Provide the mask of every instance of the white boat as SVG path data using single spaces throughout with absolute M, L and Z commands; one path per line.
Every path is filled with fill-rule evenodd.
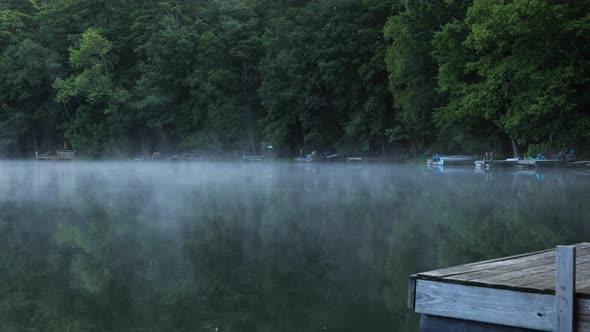
M 436 155 L 427 161 L 427 166 L 451 166 L 472 165 L 477 160 L 477 156 L 463 155 L 456 155 L 442 156 Z

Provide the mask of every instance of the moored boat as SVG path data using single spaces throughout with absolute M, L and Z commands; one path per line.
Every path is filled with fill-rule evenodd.
M 435 155 L 427 161 L 427 166 L 453 166 L 472 165 L 477 160 L 477 156 L 463 155 L 451 155 L 447 156 Z

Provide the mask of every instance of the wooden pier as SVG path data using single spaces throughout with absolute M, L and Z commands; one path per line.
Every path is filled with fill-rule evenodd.
M 576 167 L 585 166 L 589 163 L 584 161 L 580 162 L 575 162 L 563 160 L 528 160 L 508 159 L 506 160 L 478 160 L 474 162 L 476 169 L 504 168 L 538 168 L 561 167 Z
M 524 254 L 427 272 L 410 276 L 408 299 L 408 307 L 422 315 L 421 331 L 561 331 L 590 331 L 590 243 L 581 243 L 573 246 L 561 246 L 556 249 Z
M 36 154 L 36 159 L 39 160 L 74 160 L 75 158 L 75 151 L 73 150 L 58 150 L 54 152 L 51 151 L 43 154 L 37 155 Z

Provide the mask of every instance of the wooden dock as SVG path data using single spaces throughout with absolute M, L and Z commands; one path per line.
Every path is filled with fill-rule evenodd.
M 575 245 L 481 262 L 411 275 L 408 296 L 408 307 L 418 313 L 423 315 L 421 331 L 472 331 L 472 329 L 464 329 L 466 325 L 478 331 L 590 331 L 590 243 L 581 243 Z
M 37 160 L 74 160 L 75 158 L 75 151 L 73 150 L 58 150 L 54 152 L 51 151 L 40 155 L 35 156 Z
M 506 160 L 478 160 L 474 162 L 476 169 L 504 168 L 541 168 L 558 167 L 562 167 L 585 166 L 587 162 L 575 162 L 563 160 L 526 160 L 508 159 Z

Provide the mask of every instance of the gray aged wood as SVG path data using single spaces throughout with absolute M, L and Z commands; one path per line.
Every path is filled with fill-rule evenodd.
M 490 324 L 472 321 L 461 320 L 436 316 L 426 315 L 422 315 L 420 322 L 420 332 L 536 332 L 536 330 L 518 328 L 514 327 L 503 326 L 495 324 Z
M 414 295 L 409 289 L 408 298 L 408 308 L 414 308 L 417 313 L 524 328 L 549 331 L 556 329 L 558 323 L 556 300 L 560 287 L 556 287 L 558 258 L 555 249 L 547 250 L 463 265 L 414 275 L 415 283 L 410 283 L 410 289 L 414 288 Z M 576 278 L 572 285 L 571 298 L 567 305 L 573 305 L 572 325 L 574 331 L 590 331 L 590 243 L 576 244 L 576 260 L 569 263 L 572 274 L 575 268 Z
M 482 270 L 475 272 L 469 272 L 447 277 L 445 278 L 456 280 L 464 280 L 492 284 L 496 283 L 510 285 L 519 286 L 528 283 L 527 279 L 534 280 L 539 275 L 541 275 L 541 280 L 547 280 L 547 275 L 551 275 L 556 268 L 555 263 L 555 256 L 551 256 L 545 258 L 537 259 L 529 258 L 529 261 L 524 261 L 520 264 L 512 265 L 490 269 Z M 576 254 L 578 264 L 590 263 L 590 247 L 579 250 Z M 554 274 L 551 283 L 551 288 L 555 285 Z M 581 266 L 578 270 L 582 270 Z
M 415 297 L 416 289 L 415 291 L 416 285 L 416 276 L 412 275 L 409 279 L 408 295 L 407 302 L 407 308 L 413 310 L 415 306 Z
M 554 295 L 517 292 L 507 290 L 461 285 L 418 279 L 416 283 L 416 294 L 415 311 L 419 313 L 459 319 L 546 331 L 552 331 L 555 325 L 555 302 Z
M 576 246 L 558 246 L 556 250 L 557 269 L 556 272 L 556 285 L 555 289 L 556 293 L 555 299 L 556 303 L 556 331 L 561 332 L 574 332 L 574 316 L 576 267 Z
M 550 257 L 554 250 L 543 250 L 545 251 L 523 254 L 480 262 L 467 264 L 459 266 L 451 267 L 433 271 L 418 274 L 418 277 L 423 278 L 434 279 L 443 278 L 466 273 L 479 271 L 504 266 L 514 265 L 516 260 L 525 259 L 529 257 L 538 255 Z
M 504 289 L 551 294 L 555 294 L 556 262 L 556 249 L 542 251 L 502 258 L 432 271 L 419 273 L 415 276 L 419 279 L 441 281 L 475 286 L 490 287 Z M 575 244 L 577 259 L 576 270 L 577 276 L 577 296 L 590 299 L 590 243 Z

